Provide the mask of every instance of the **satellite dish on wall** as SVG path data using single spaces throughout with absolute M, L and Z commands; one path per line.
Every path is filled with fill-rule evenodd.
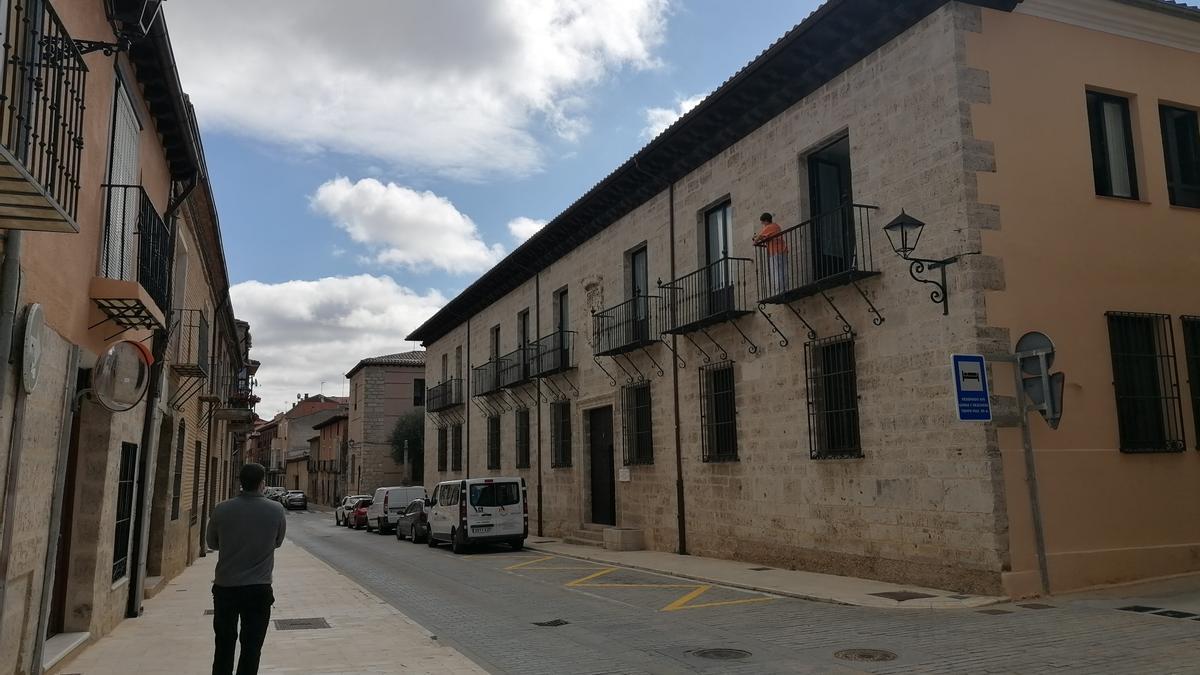
M 91 393 L 98 402 L 107 409 L 114 412 L 125 412 L 137 406 L 145 395 L 148 388 L 152 358 L 145 347 L 140 342 L 122 341 L 110 346 L 99 358 L 93 370 L 91 380 Z

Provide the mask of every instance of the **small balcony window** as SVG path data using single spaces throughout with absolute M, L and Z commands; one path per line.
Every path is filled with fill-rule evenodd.
M 1130 114 L 1129 99 L 1119 96 L 1090 91 L 1086 95 L 1096 195 L 1132 199 L 1138 199 L 1138 191 L 1133 138 Z

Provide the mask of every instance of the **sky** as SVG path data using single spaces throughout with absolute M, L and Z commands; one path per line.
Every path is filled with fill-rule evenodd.
M 183 84 L 196 107 L 221 224 L 235 315 L 250 322 L 258 374 L 259 414 L 268 418 L 305 394 L 344 395 L 344 375 L 362 358 L 418 348 L 403 338 L 450 299 L 816 8 L 818 0 L 440 0 L 254 0 L 177 0 L 163 4 Z

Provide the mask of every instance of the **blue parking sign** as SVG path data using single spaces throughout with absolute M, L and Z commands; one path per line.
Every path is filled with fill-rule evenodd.
M 987 422 L 992 420 L 989 389 L 987 380 L 985 359 L 982 355 L 952 354 L 952 364 L 955 388 L 957 413 L 959 421 Z

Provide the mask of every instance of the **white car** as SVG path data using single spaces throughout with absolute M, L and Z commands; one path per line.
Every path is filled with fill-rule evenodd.
M 394 529 L 398 515 L 404 512 L 408 505 L 415 499 L 426 497 L 424 486 L 393 486 L 378 488 L 372 498 L 372 503 L 368 510 L 366 527 L 368 531 L 376 531 L 380 534 L 384 534 Z
M 371 495 L 354 495 L 345 497 L 338 505 L 335 509 L 335 524 L 340 526 L 345 525 L 349 526 L 349 522 L 347 518 L 348 513 L 353 509 L 353 505 L 360 499 L 369 499 Z
M 454 553 L 462 553 L 470 545 L 476 543 L 507 543 L 515 550 L 521 549 L 528 534 L 528 510 L 526 485 L 523 478 L 476 478 L 443 482 L 438 484 L 429 498 L 429 522 L 428 545 L 433 548 L 440 542 L 450 542 Z

